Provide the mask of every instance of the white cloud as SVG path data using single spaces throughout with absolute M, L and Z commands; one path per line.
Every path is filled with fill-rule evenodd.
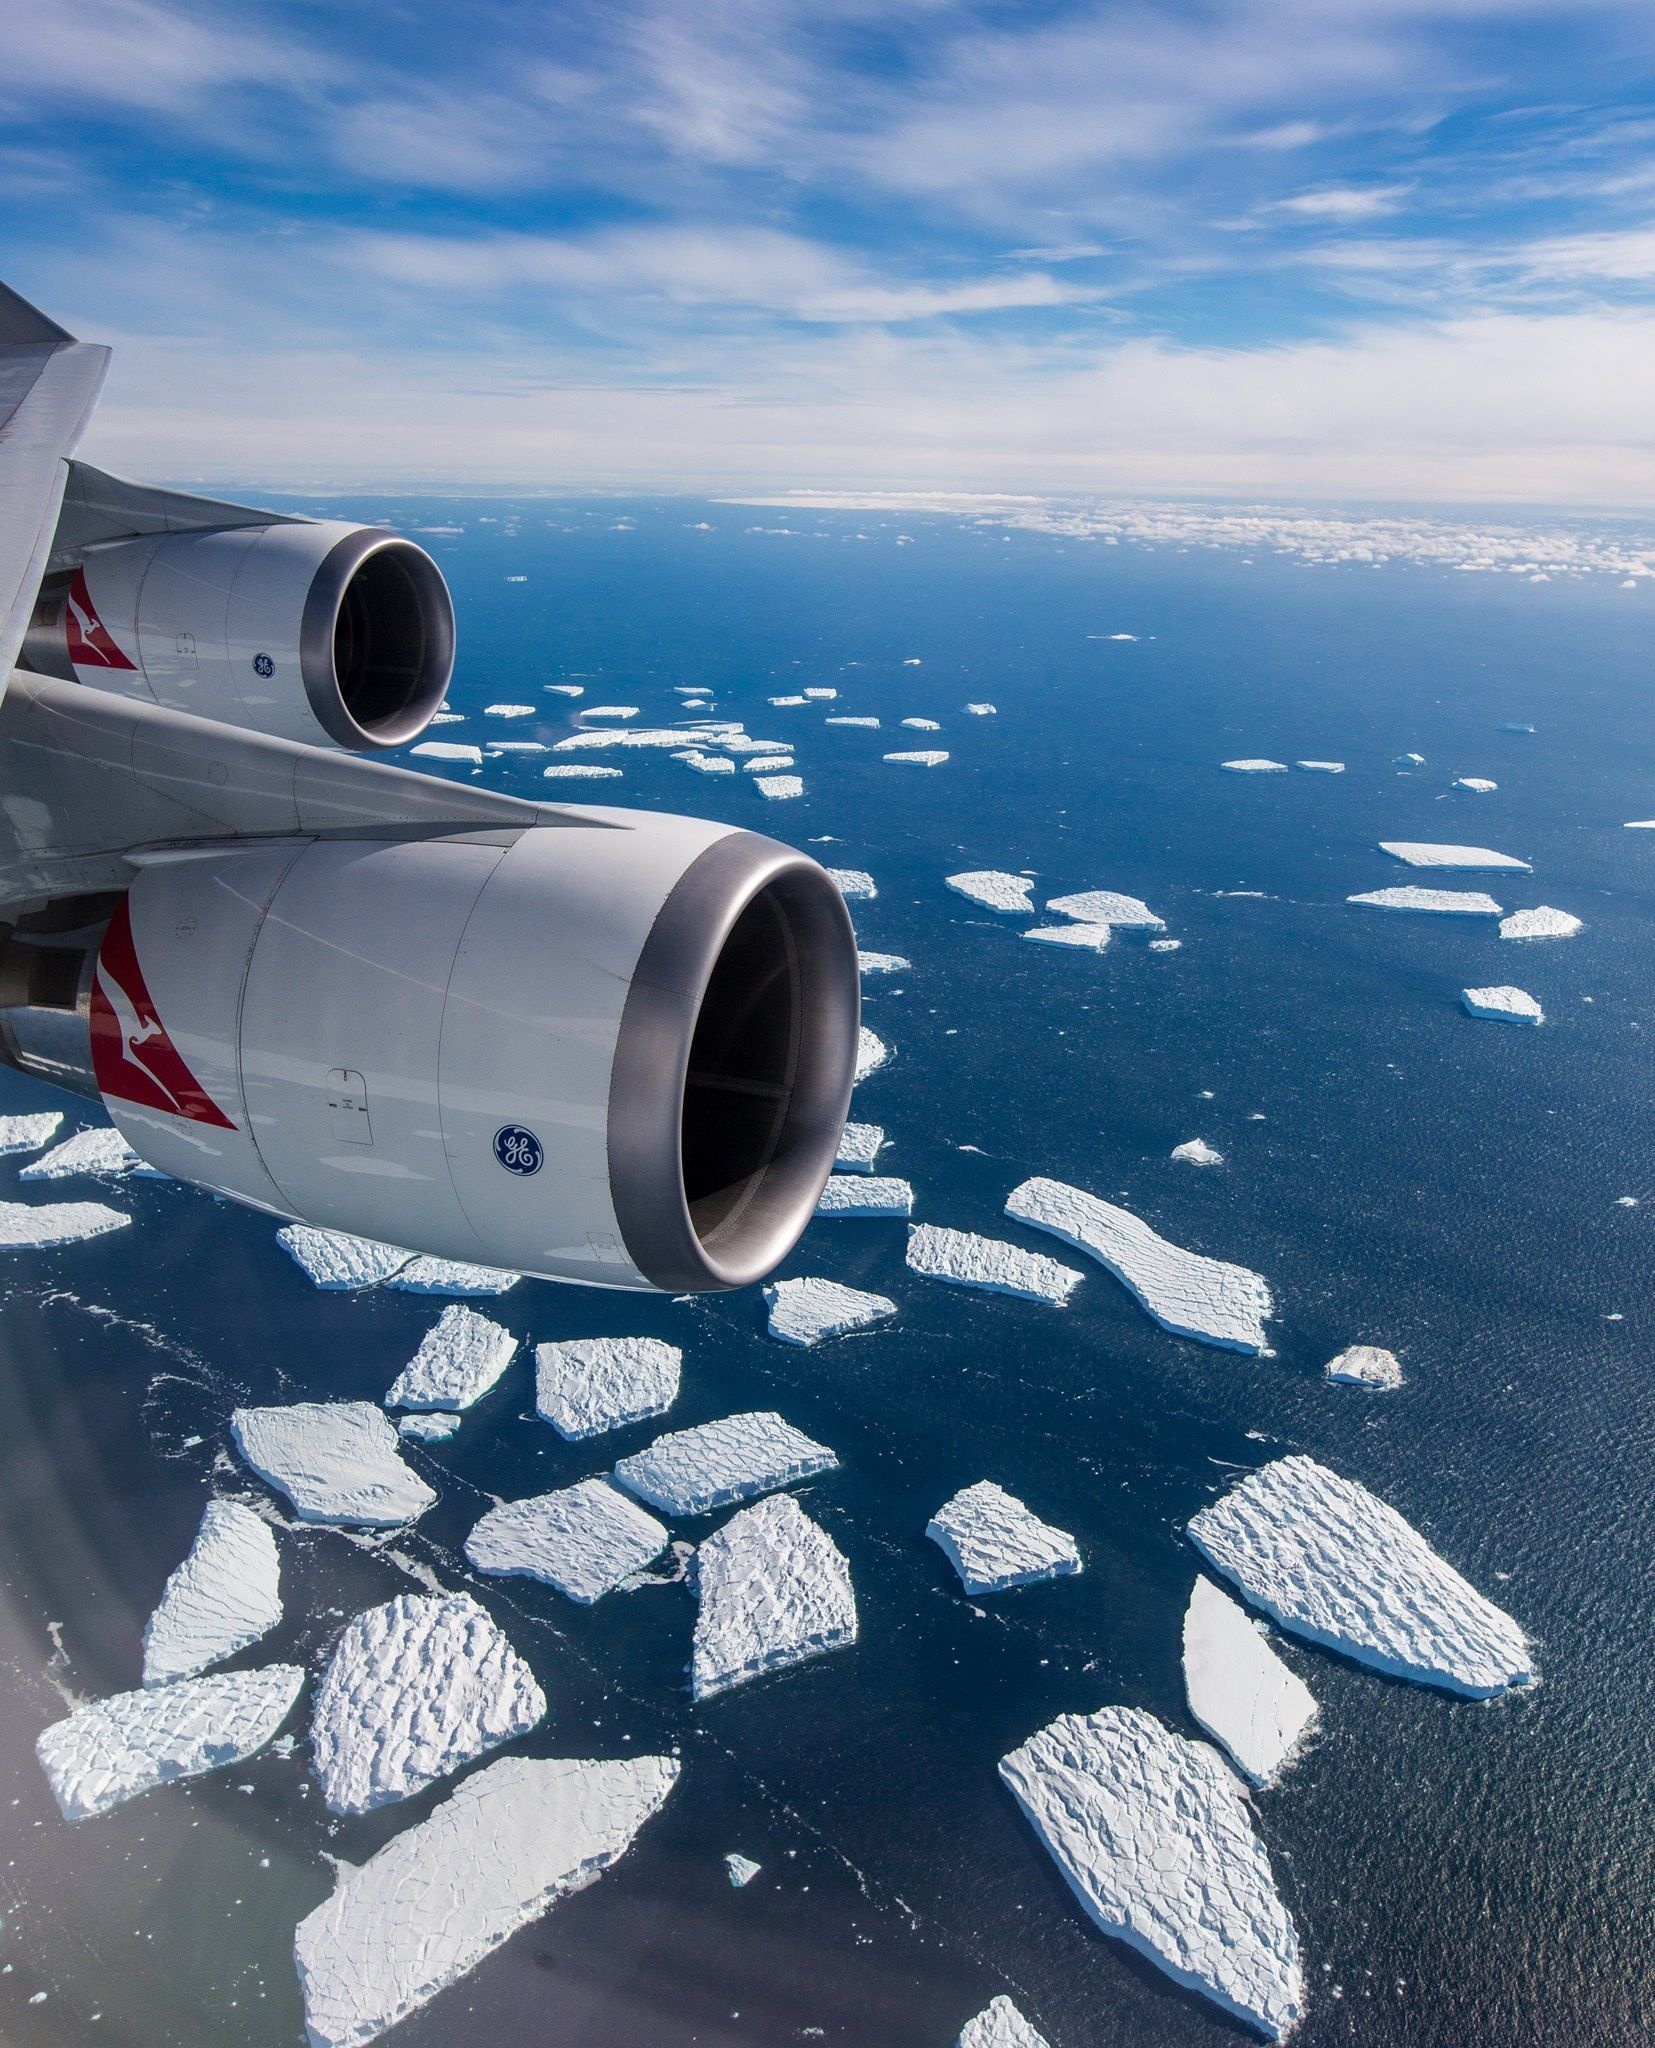
M 1400 185 L 1378 187 L 1329 187 L 1306 191 L 1273 202 L 1271 210 L 1303 218 L 1344 223 L 1366 220 L 1394 212 L 1408 188 Z

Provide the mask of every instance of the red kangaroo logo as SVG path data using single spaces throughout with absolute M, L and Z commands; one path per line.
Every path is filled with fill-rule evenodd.
M 119 648 L 100 619 L 91 598 L 84 567 L 76 570 L 65 607 L 65 624 L 69 659 L 75 667 L 135 671 L 135 665 Z
M 135 951 L 127 902 L 124 898 L 108 927 L 100 948 L 91 1003 L 91 1038 L 94 1075 L 102 1094 L 222 1129 L 236 1128 L 206 1093 L 171 1040 L 150 995 Z

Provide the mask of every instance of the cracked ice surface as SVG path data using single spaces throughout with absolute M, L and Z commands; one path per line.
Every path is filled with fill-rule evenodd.
M 1191 1716 L 1226 1750 L 1247 1778 L 1256 1785 L 1270 1784 L 1289 1759 L 1318 1714 L 1316 1700 L 1300 1679 L 1273 1651 L 1260 1626 L 1211 1581 L 1203 1577 L 1195 1581 L 1183 1624 L 1183 1674 Z
M 66 1819 L 73 1822 L 107 1810 L 154 1787 L 244 1760 L 275 1736 L 305 1682 L 301 1666 L 275 1665 L 252 1670 L 185 1679 L 170 1685 L 118 1694 L 82 1705 L 40 1733 L 35 1751 Z
M 232 1437 L 243 1459 L 258 1475 L 287 1496 L 301 1520 L 394 1528 L 417 1518 L 434 1504 L 438 1495 L 401 1459 L 396 1431 L 380 1409 L 366 1402 L 300 1404 L 236 1409 L 231 1418 Z
M 1049 2042 L 1027 2021 L 1010 1997 L 1000 1995 L 965 2025 L 957 2039 L 956 2048 L 1049 2048 Z
M 906 1257 L 908 1267 L 920 1275 L 950 1284 L 1064 1305 L 1083 1274 L 1049 1257 L 1006 1242 L 943 1227 L 923 1224 L 911 1227 Z
M 680 1766 L 668 1757 L 646 1756 L 614 1761 L 507 1758 L 473 1775 L 419 1823 L 396 1836 L 359 1867 L 339 1865 L 333 1895 L 299 1924 L 293 1945 L 312 2048 L 361 2048 L 464 1976 L 515 1932 L 566 1896 L 588 1885 L 621 1856 L 672 1789 Z
M 871 1174 L 885 1139 L 883 1128 L 872 1124 L 849 1122 L 843 1128 L 835 1161 L 835 1170 Z
M 471 1263 L 421 1255 L 392 1274 L 387 1284 L 400 1290 L 421 1294 L 446 1295 L 493 1296 L 509 1291 L 523 1276 L 518 1273 Z
M 78 1175 L 117 1175 L 136 1171 L 159 1178 L 118 1131 L 108 1126 L 81 1130 L 21 1170 L 20 1181 L 50 1180 Z
M 1297 1931 L 1279 1896 L 1240 1786 L 1212 1747 L 1178 1737 L 1141 1709 L 1105 1708 L 1094 1715 L 1062 1715 L 1001 1761 L 999 1772 L 1085 1910 L 1103 1931 L 1126 1941 L 1179 1982 L 1278 2041 L 1304 2013 L 1304 1991 Z
M 1345 900 L 1349 903 L 1394 911 L 1502 917 L 1502 907 L 1485 892 L 1460 892 L 1413 886 L 1403 886 L 1350 895 Z
M 618 1484 L 664 1513 L 679 1516 L 697 1515 L 790 1485 L 837 1467 L 836 1455 L 772 1411 L 748 1411 L 663 1436 L 645 1449 L 618 1461 L 613 1471 Z
M 588 1338 L 536 1346 L 536 1404 L 538 1413 L 568 1441 L 586 1438 L 663 1413 L 679 1395 L 682 1353 L 678 1347 L 650 1337 Z
M 517 1352 L 518 1339 L 499 1325 L 458 1303 L 447 1307 L 383 1398 L 385 1407 L 427 1410 L 457 1410 L 467 1408 L 494 1386 Z
M 492 1575 L 524 1575 L 539 1578 L 582 1605 L 593 1603 L 647 1565 L 667 1546 L 669 1530 L 603 1478 L 592 1478 L 540 1496 L 496 1505 L 479 1520 L 464 1543 L 466 1557 L 479 1570 Z
M 534 1728 L 546 1711 L 546 1699 L 528 1667 L 486 1611 L 468 1594 L 409 1594 L 359 1615 L 345 1628 L 318 1686 L 312 1708 L 311 1741 L 314 1768 L 330 1811 L 358 1815 L 413 1795 L 487 1751 Z
M 793 774 L 770 775 L 761 773 L 755 777 L 752 787 L 766 800 L 786 800 L 801 797 L 804 787 L 802 778 Z
M 1486 848 L 1462 845 L 1413 842 L 1380 842 L 1380 850 L 1412 867 L 1468 869 L 1510 869 L 1528 871 L 1530 864 L 1520 859 Z
M 832 1175 L 826 1183 L 814 1214 L 817 1219 L 838 1217 L 905 1218 L 911 1214 L 914 1190 L 907 1180 L 895 1177 L 866 1175 L 859 1171 L 853 1175 Z
M 59 1111 L 42 1112 L 0 1117 L 0 1156 L 8 1156 L 38 1150 L 54 1137 L 63 1120 L 63 1113 Z
M 768 1334 L 781 1341 L 805 1347 L 867 1326 L 897 1312 L 892 1299 L 814 1276 L 785 1280 L 766 1287 L 763 1294 L 769 1311 Z
M 100 1203 L 82 1202 L 43 1204 L 0 1202 L 0 1250 L 44 1249 L 89 1239 L 130 1225 L 131 1216 Z
M 1031 900 L 1033 882 L 1029 877 L 1002 871 L 968 871 L 945 877 L 945 886 L 978 905 L 1005 915 L 1026 916 L 1035 914 Z
M 1006 1590 L 1053 1577 L 1077 1573 L 1082 1568 L 1074 1537 L 1037 1517 L 1024 1503 L 991 1481 L 983 1480 L 960 1491 L 935 1512 L 924 1533 L 947 1555 L 968 1593 L 977 1594 Z
M 277 1547 L 270 1526 L 249 1508 L 235 1501 L 216 1499 L 208 1503 L 189 1553 L 167 1580 L 161 1600 L 149 1618 L 143 1634 L 143 1682 L 146 1688 L 193 1676 L 239 1653 L 273 1628 L 282 1617 Z
M 1189 1522 L 1187 1533 L 1202 1556 L 1285 1629 L 1389 1673 L 1478 1697 L 1488 1697 L 1534 1677 L 1531 1646 L 1518 1624 L 1474 1589 L 1394 1510 L 1363 1488 L 1300 1454 L 1267 1464 Z
M 1046 1230 L 1092 1255 L 1123 1283 L 1155 1320 L 1171 1331 L 1212 1345 L 1250 1353 L 1265 1353 L 1269 1349 L 1264 1324 L 1274 1308 L 1267 1282 L 1249 1269 L 1186 1250 L 1159 1236 L 1149 1225 L 1125 1209 L 1058 1181 L 1037 1177 L 1024 1182 L 1006 1199 L 1005 1212 L 1017 1221 Z
M 1165 921 L 1149 909 L 1142 900 L 1115 891 L 1091 890 L 1058 897 L 1047 901 L 1046 911 L 1084 923 L 1161 930 L 1165 929 Z
M 698 1608 L 691 1659 L 692 1695 L 698 1702 L 759 1676 L 856 1641 L 858 1621 L 848 1564 L 832 1538 L 785 1494 L 739 1512 L 698 1548 L 693 1572 Z
M 277 1231 L 277 1240 L 318 1288 L 330 1290 L 351 1290 L 377 1284 L 411 1262 L 411 1252 L 369 1239 L 303 1225 L 288 1225 Z
M 830 869 L 826 872 L 847 900 L 876 900 L 878 892 L 874 879 L 867 871 Z

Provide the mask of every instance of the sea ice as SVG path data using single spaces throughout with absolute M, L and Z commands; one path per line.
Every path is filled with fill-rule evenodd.
M 991 1481 L 985 1480 L 962 1489 L 937 1510 L 924 1533 L 941 1548 L 957 1572 L 966 1592 L 975 1595 L 1012 1589 L 1052 1577 L 1078 1573 L 1082 1566 L 1073 1536 L 1039 1519 L 1024 1503 Z
M 1503 919 L 1498 930 L 1501 939 L 1520 940 L 1575 936 L 1583 927 L 1583 921 L 1572 914 L 1547 906 L 1516 910 Z
M 1193 1587 L 1183 1624 L 1183 1674 L 1190 1712 L 1198 1724 L 1222 1746 L 1253 1785 L 1273 1782 L 1317 1716 L 1317 1703 L 1307 1687 L 1270 1647 L 1261 1627 L 1210 1580 L 1200 1576 Z
M 680 1765 L 668 1756 L 642 1756 L 613 1761 L 506 1758 L 471 1776 L 419 1823 L 392 1838 L 362 1865 L 338 1864 L 333 1895 L 298 1924 L 294 1948 L 311 2048 L 361 2048 L 463 1977 L 510 1936 L 560 1899 L 587 1886 L 620 1857 L 672 1790 Z
M 882 952 L 858 950 L 858 970 L 864 974 L 880 974 L 907 971 L 912 963 L 904 957 Z
M 982 907 L 1007 915 L 1026 916 L 1034 914 L 1031 898 L 1033 883 L 1029 877 L 993 870 L 964 872 L 944 878 L 947 887 Z
M 550 780 L 577 779 L 620 779 L 623 771 L 612 766 L 600 765 L 553 764 L 545 767 L 542 771 L 543 778 Z
M 823 723 L 829 726 L 878 729 L 880 725 L 880 718 L 872 716 L 850 716 L 841 715 L 827 717 Z
M 672 758 L 703 774 L 734 776 L 736 772 L 735 762 L 725 755 L 715 755 L 696 749 L 687 749 L 674 754 Z
M 143 1683 L 147 1688 L 198 1675 L 256 1642 L 281 1620 L 280 1571 L 275 1538 L 268 1524 L 244 1504 L 217 1498 L 208 1503 L 189 1553 L 167 1580 L 160 1602 L 150 1616 L 143 1634 Z
M 580 1604 L 591 1604 L 648 1564 L 667 1546 L 669 1535 L 667 1528 L 603 1478 L 592 1478 L 534 1498 L 497 1504 L 475 1525 L 465 1542 L 465 1555 L 476 1569 L 491 1575 L 525 1575 L 541 1579 Z
M 698 1606 L 691 1657 L 691 1691 L 698 1702 L 757 1677 L 855 1642 L 858 1628 L 856 1604 L 847 1561 L 831 1537 L 788 1496 L 781 1495 L 741 1511 L 701 1544 L 694 1559 L 693 1580 Z
M 1249 1353 L 1265 1353 L 1268 1348 L 1264 1325 L 1273 1307 L 1268 1283 L 1251 1270 L 1189 1251 L 1166 1240 L 1132 1213 L 1064 1183 L 1038 1177 L 1023 1182 L 1006 1200 L 1006 1213 L 1017 1221 L 1048 1231 L 1096 1257 L 1164 1328 L 1205 1343 Z
M 1224 1155 L 1205 1141 L 1198 1138 L 1176 1145 L 1169 1156 L 1173 1160 L 1205 1167 L 1224 1165 Z
M 1503 722 L 1495 728 L 1502 732 L 1513 734 L 1532 735 L 1536 729 L 1532 724 L 1517 722 Z
M 412 754 L 444 761 L 465 763 L 480 767 L 484 761 L 480 746 L 455 742 L 425 741 L 410 748 Z
M 903 727 L 917 730 L 932 731 L 937 731 L 941 729 L 939 722 L 932 719 L 921 717 L 905 717 L 900 722 Z
M 837 689 L 833 687 L 808 687 L 803 692 L 804 698 L 808 701 L 832 701 L 836 699 L 838 694 Z
M 493 1387 L 512 1360 L 518 1348 L 517 1338 L 499 1325 L 458 1303 L 444 1309 L 437 1323 L 426 1334 L 414 1356 L 383 1397 L 385 1407 L 430 1410 L 467 1408 Z
M 86 1240 L 130 1225 L 131 1216 L 97 1202 L 77 1202 L 42 1204 L 0 1202 L 0 1250 L 44 1249 Z
M 288 1497 L 301 1520 L 373 1527 L 397 1527 L 416 1519 L 434 1504 L 438 1496 L 400 1457 L 396 1432 L 381 1410 L 366 1402 L 327 1402 L 235 1409 L 231 1419 L 232 1437 L 243 1459 L 261 1477 Z
M 872 875 L 864 871 L 836 869 L 831 868 L 826 871 L 844 897 L 849 901 L 873 900 L 878 896 L 877 886 Z
M 1246 758 L 1226 761 L 1220 764 L 1222 768 L 1234 773 L 1245 773 L 1250 774 L 1287 772 L 1285 764 L 1275 760 L 1260 758 Z
M 1497 783 L 1486 778 L 1470 777 L 1462 777 L 1455 780 L 1453 787 L 1473 793 L 1494 793 L 1497 789 Z
M 967 1232 L 922 1223 L 911 1227 L 905 1262 L 912 1271 L 946 1283 L 1063 1305 L 1083 1276 L 1080 1272 L 1042 1254 L 1029 1252 L 1018 1246 Z
M 801 777 L 792 774 L 772 775 L 762 774 L 755 777 L 752 786 L 765 800 L 785 800 L 801 797 L 804 787 Z
M 956 2048 L 1049 2048 L 1049 2042 L 1027 2021 L 1010 1997 L 999 1995 L 994 1998 L 987 2007 L 968 2022 L 957 2038 Z
M 638 716 L 640 707 L 619 705 L 595 705 L 582 707 L 576 715 L 584 719 L 613 719 L 619 721 L 626 721 Z
M 1516 987 L 1504 985 L 1463 990 L 1461 996 L 1463 1006 L 1470 1015 L 1477 1018 L 1534 1026 L 1544 1022 L 1543 1007 L 1531 996 Z
M 768 1334 L 781 1341 L 805 1347 L 868 1326 L 896 1313 L 896 1304 L 891 1299 L 813 1276 L 785 1280 L 766 1287 L 763 1294 L 768 1308 Z
M 1380 842 L 1380 850 L 1412 867 L 1425 868 L 1528 870 L 1530 864 L 1515 857 L 1482 847 L 1414 842 Z
M 1148 950 L 1155 953 L 1166 953 L 1181 950 L 1183 942 L 1177 939 L 1169 938 L 1162 938 L 1149 941 Z
M 768 699 L 769 705 L 779 708 L 788 708 L 806 705 L 808 698 L 802 694 L 773 696 Z
M 836 1455 L 771 1411 L 749 1411 L 665 1435 L 641 1451 L 617 1461 L 614 1478 L 631 1493 L 662 1512 L 674 1516 L 699 1515 L 785 1487 L 837 1468 Z
M 1110 1707 L 1089 1716 L 1062 1715 L 1001 1761 L 999 1772 L 1082 1905 L 1101 1929 L 1128 1942 L 1175 1979 L 1276 2041 L 1290 2032 L 1305 2010 L 1298 1934 L 1277 1890 L 1240 1786 L 1212 1747 L 1177 1736 L 1142 1709 Z
M 548 684 L 543 686 L 544 691 L 549 694 L 557 694 L 573 698 L 582 696 L 584 692 L 584 685 L 563 683 L 561 684 Z
M 0 1156 L 9 1156 L 39 1150 L 51 1140 L 63 1121 L 63 1113 L 58 1110 L 0 1117 Z
M 433 1295 L 495 1296 L 510 1290 L 522 1278 L 521 1274 L 476 1264 L 421 1255 L 389 1277 L 388 1285 L 404 1291 Z
M 1103 952 L 1110 943 L 1113 929 L 1109 924 L 1078 922 L 1059 926 L 1033 927 L 1020 934 L 1024 939 L 1084 951 Z
M 1324 1369 L 1325 1378 L 1335 1383 L 1356 1384 L 1383 1390 L 1391 1390 L 1401 1386 L 1403 1377 L 1400 1363 L 1391 1351 L 1371 1345 L 1351 1345 L 1331 1359 Z
M 887 762 L 932 767 L 946 763 L 950 757 L 948 751 L 934 750 L 887 752 L 882 758 Z
M 536 706 L 512 703 L 498 703 L 484 707 L 482 715 L 506 718 L 517 718 L 535 715 Z
M 536 1346 L 536 1408 L 565 1440 L 584 1439 L 661 1414 L 678 1398 L 683 1353 L 678 1347 L 653 1337 L 591 1337 Z
M 109 1126 L 80 1130 L 22 1169 L 19 1175 L 21 1181 L 51 1180 L 79 1175 L 118 1175 L 136 1170 L 146 1174 L 154 1173 L 117 1130 Z
M 837 1171 L 872 1174 L 879 1152 L 886 1141 L 882 1126 L 852 1122 L 845 1124 L 834 1164 Z
M 1149 909 L 1146 903 L 1129 895 L 1109 890 L 1091 890 L 1050 899 L 1045 906 L 1048 912 L 1080 923 L 1164 930 L 1165 921 Z
M 404 1414 L 397 1420 L 397 1432 L 400 1439 L 427 1443 L 446 1441 L 457 1433 L 461 1425 L 461 1417 L 453 1411 L 426 1411 Z
M 743 765 L 746 771 L 755 775 L 767 773 L 777 774 L 794 768 L 795 760 L 793 754 L 766 754 L 749 758 Z
M 976 716 L 988 716 L 996 714 L 997 707 L 988 703 L 968 703 L 963 707 L 966 713 Z
M 885 1066 L 890 1057 L 890 1050 L 882 1039 L 867 1026 L 859 1026 L 858 1045 L 854 1076 L 855 1082 L 860 1082 Z
M 853 1175 L 831 1175 L 824 1188 L 814 1215 L 818 1219 L 839 1217 L 906 1218 L 912 1214 L 913 1188 L 907 1180 L 894 1177 L 864 1175 L 859 1172 Z
M 538 754 L 550 751 L 544 743 L 532 741 L 489 740 L 486 750 L 489 758 L 496 758 L 516 754 Z
M 410 1262 L 413 1254 L 404 1249 L 360 1237 L 304 1225 L 290 1225 L 277 1230 L 277 1240 L 318 1288 L 329 1290 L 353 1290 L 377 1284 Z
M 723 1857 L 729 1882 L 733 1888 L 742 1889 L 759 1874 L 762 1867 L 759 1863 L 737 1852 L 732 1852 Z
M 405 1594 L 357 1616 L 341 1635 L 315 1692 L 311 1729 L 313 1764 L 329 1809 L 339 1814 L 362 1814 L 413 1795 L 493 1748 L 534 1728 L 546 1711 L 546 1700 L 532 1673 L 485 1609 L 467 1593 Z
M 1404 769 L 1416 769 L 1424 767 L 1426 763 L 1425 757 L 1417 752 L 1406 752 L 1394 758 L 1393 766 Z
M 1412 886 L 1402 886 L 1348 896 L 1346 902 L 1392 911 L 1502 917 L 1502 908 L 1492 897 L 1482 892 L 1459 892 Z
M 1358 1484 L 1339 1476 L 1304 1455 L 1292 1455 L 1259 1468 L 1221 1500 L 1201 1510 L 1187 1525 L 1190 1540 L 1210 1564 L 1288 1631 L 1394 1675 L 1486 1698 L 1533 1677 L 1533 1655 L 1523 1631 L 1441 1558 L 1403 1517 Z
M 118 1694 L 84 1704 L 40 1733 L 35 1752 L 66 1820 L 73 1822 L 101 1813 L 159 1785 L 244 1761 L 274 1737 L 296 1701 L 305 1679 L 302 1666 L 274 1665 L 256 1669 L 184 1679 L 169 1685 Z
M 1339 774 L 1345 772 L 1345 764 L 1340 762 L 1317 760 L 1298 760 L 1293 765 L 1302 771 L 1330 774 Z

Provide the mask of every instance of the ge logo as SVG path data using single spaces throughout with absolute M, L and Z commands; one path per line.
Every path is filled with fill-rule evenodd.
M 498 1163 L 509 1172 L 524 1177 L 531 1176 L 539 1171 L 543 1163 L 543 1149 L 537 1137 L 524 1126 L 506 1125 L 496 1132 L 493 1142 L 493 1150 Z
M 274 660 L 268 653 L 260 652 L 253 657 L 252 665 L 255 673 L 262 679 L 268 680 L 274 675 Z

